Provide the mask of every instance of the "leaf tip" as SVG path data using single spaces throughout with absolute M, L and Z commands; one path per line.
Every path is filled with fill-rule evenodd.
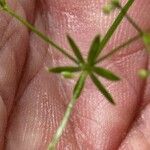
M 111 103 L 112 105 L 116 105 L 116 102 L 112 99 Z
M 113 105 L 116 105 L 116 101 L 115 103 L 114 99 L 110 93 L 109 96 L 110 97 L 106 97 L 109 102 Z
M 70 44 L 73 40 L 69 34 L 66 34 L 67 39 Z
M 51 69 L 50 68 L 46 66 L 45 69 L 47 72 L 51 72 Z
M 99 34 L 98 33 L 95 37 L 96 40 L 97 38 L 100 42 L 100 39 L 101 35 Z
M 116 76 L 116 81 L 120 81 L 122 79 L 120 77 Z

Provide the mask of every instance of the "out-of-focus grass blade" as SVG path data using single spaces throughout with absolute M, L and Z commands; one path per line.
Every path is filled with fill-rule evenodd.
M 73 51 L 79 62 L 83 63 L 84 61 L 84 60 L 80 51 L 80 50 L 73 39 L 68 35 L 67 34 L 67 38 L 70 45 Z
M 80 76 L 74 88 L 73 95 L 74 99 L 78 99 L 82 91 L 85 84 L 85 79 L 86 81 L 87 74 L 83 72 Z
M 97 58 L 98 51 L 100 54 L 99 50 L 100 46 L 100 35 L 97 35 L 94 39 L 91 45 L 88 55 L 88 62 L 89 64 L 93 64 L 95 61 L 96 56 Z
M 146 33 L 143 35 L 143 41 L 149 53 L 150 53 L 150 34 Z
M 107 100 L 113 104 L 115 104 L 115 103 L 111 95 L 106 89 L 103 85 L 94 74 L 91 74 L 90 76 L 93 82 L 100 92 L 105 96 Z
M 81 71 L 80 70 L 80 68 L 78 67 L 64 66 L 65 67 L 61 67 L 49 68 L 48 69 L 49 72 L 57 73 L 68 72 L 72 72 L 70 73 L 75 72 Z
M 0 0 L 0 6 L 2 7 L 6 5 L 6 1 L 4 0 Z
M 106 69 L 99 67 L 94 67 L 93 70 L 95 73 L 107 79 L 113 81 L 117 81 L 121 79 L 116 75 L 110 71 Z

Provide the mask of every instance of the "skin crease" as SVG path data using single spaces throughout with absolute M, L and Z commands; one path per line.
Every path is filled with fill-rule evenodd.
M 71 97 L 71 92 L 74 82 L 63 79 L 56 75 L 47 73 L 44 67 L 47 66 L 51 67 L 57 65 L 65 65 L 70 63 L 67 59 L 32 33 L 14 19 L 4 13 L 0 12 L 0 35 L 2 40 L 0 42 L 1 49 L 0 54 L 0 121 L 0 149 L 13 150 L 41 150 L 46 149 L 51 138 L 54 132 L 58 126 L 70 97 Z M 141 80 L 137 75 L 137 71 L 141 68 L 146 67 L 150 68 L 149 63 L 150 60 L 147 55 L 140 39 L 121 51 L 108 60 L 107 60 L 98 65 L 104 66 L 115 72 L 120 76 L 122 80 L 116 83 L 109 82 L 102 79 L 102 81 L 113 95 L 117 105 L 113 106 L 107 102 L 103 96 L 99 93 L 90 80 L 87 81 L 86 87 L 81 97 L 76 105 L 69 123 L 57 148 L 59 150 L 117 150 L 149 150 L 150 146 L 150 104 L 149 106 L 150 95 L 149 91 L 150 87 L 150 78 L 146 81 Z M 62 46 L 69 49 L 65 36 L 67 32 L 74 38 L 82 50 L 86 57 L 91 41 L 97 33 L 104 35 L 117 14 L 117 11 L 106 17 L 101 11 L 102 6 L 107 2 L 103 0 L 84 0 L 80 1 L 76 0 L 21 0 L 17 2 L 9 0 L 9 5 L 19 14 L 31 21 L 39 29 L 49 35 Z M 148 30 L 150 26 L 150 17 L 149 13 L 150 7 L 150 0 L 145 0 L 144 3 L 140 0 L 136 0 L 130 10 L 129 13 L 143 29 Z M 115 46 L 136 34 L 135 30 L 125 19 L 104 50 L 102 54 L 107 53 L 111 48 Z M 123 4 L 127 1 L 122 1 Z

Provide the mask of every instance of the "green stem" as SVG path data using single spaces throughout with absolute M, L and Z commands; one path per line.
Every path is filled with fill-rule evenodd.
M 139 33 L 140 34 L 142 35 L 143 33 L 142 29 L 139 27 L 129 15 L 126 15 L 127 20 L 128 20 Z
M 46 42 L 58 50 L 74 62 L 78 64 L 78 61 L 70 55 L 62 48 L 52 41 L 49 37 L 45 35 L 41 32 L 39 31 L 27 21 L 22 18 L 21 16 L 17 15 L 14 11 L 9 8 L 10 7 L 5 6 L 4 8 L 3 6 L 3 10 L 9 14 L 14 17 L 23 24 L 27 27 L 32 31 Z
M 48 147 L 48 150 L 55 150 L 58 142 L 59 142 L 59 141 L 64 130 L 65 129 L 68 122 L 74 106 L 76 102 L 76 99 L 73 97 L 69 103 L 68 105 L 65 113 L 59 127 L 58 128 L 51 141 L 51 142 Z
M 122 44 L 112 50 L 107 54 L 97 60 L 95 63 L 96 64 L 100 62 L 109 57 L 120 50 L 121 49 L 135 41 L 142 36 L 140 35 L 138 35 L 128 40 Z
M 100 48 L 99 49 L 99 53 L 98 51 L 97 57 L 98 57 L 100 52 L 101 52 L 108 42 L 112 36 L 113 34 L 114 33 L 121 22 L 129 9 L 132 4 L 133 4 L 134 0 L 128 0 L 128 1 L 124 7 L 122 9 L 118 16 L 115 20 L 112 25 L 107 32 L 104 38 L 102 39 Z
M 60 125 L 52 138 L 51 142 L 48 147 L 48 150 L 55 150 L 58 142 L 59 142 L 60 139 L 63 132 L 66 127 L 69 120 L 71 114 L 76 103 L 78 98 L 80 95 L 84 85 L 84 83 L 88 74 L 86 70 L 84 73 L 83 71 L 81 77 L 80 75 L 81 79 L 80 77 L 81 81 L 80 79 L 81 82 L 79 84 L 75 84 L 78 86 L 74 88 L 73 96 L 71 100 L 68 105 L 62 120 L 60 124 Z
M 137 23 L 127 14 L 125 16 L 127 19 L 132 25 L 139 33 L 139 34 L 143 35 L 143 30 L 137 25 L 139 24 L 135 24 Z M 124 11 L 122 6 L 120 4 L 116 5 L 119 6 L 117 8 Z

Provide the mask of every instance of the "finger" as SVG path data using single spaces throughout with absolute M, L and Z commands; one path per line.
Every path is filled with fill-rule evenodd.
M 146 86 L 144 88 L 145 90 L 143 92 L 143 100 L 139 109 L 140 111 L 139 113 L 138 111 L 138 116 L 136 117 L 135 122 L 132 126 L 123 142 L 120 147 L 119 150 L 141 150 L 141 149 L 145 150 L 149 150 L 150 146 L 150 126 L 149 128 L 150 122 L 150 95 L 149 91 L 150 87 L 150 78 L 148 78 L 146 82 Z M 150 58 L 149 56 L 148 67 L 146 68 L 150 69 Z
M 58 147 L 58 149 L 66 148 L 67 146 L 76 149 L 86 149 L 87 147 L 90 149 L 117 149 L 125 133 L 128 129 L 134 118 L 140 102 L 141 90 L 143 82 L 136 76 L 137 71 L 141 68 L 146 66 L 147 60 L 143 45 L 138 41 L 111 59 L 102 64 L 115 71 L 122 77 L 122 81 L 118 83 L 112 84 L 104 82 L 116 100 L 117 106 L 115 107 L 109 104 L 90 82 L 89 82 L 85 91 L 77 104 L 68 127 Z M 25 78 L 25 82 L 28 86 L 23 93 L 23 94 L 15 109 L 13 116 L 11 118 L 10 125 L 7 136 L 8 141 L 7 146 L 8 150 L 11 146 L 12 149 L 20 148 L 29 149 L 44 149 L 47 147 L 49 140 L 57 127 L 65 110 L 64 104 L 65 106 L 69 100 L 68 98 L 70 94 L 70 83 L 66 84 L 62 83 L 59 79 L 52 75 L 48 75 L 44 70 L 40 69 L 44 60 L 45 64 L 51 65 L 67 63 L 67 61 L 63 59 L 63 57 L 54 52 L 52 48 L 48 47 L 50 53 L 46 54 L 47 47 L 33 35 L 31 39 L 31 51 L 29 57 L 28 64 L 27 75 Z M 113 14 L 109 17 L 104 16 L 100 11 L 99 6 L 103 6 L 103 1 L 73 1 L 65 1 L 61 2 L 55 1 L 41 1 L 41 6 L 44 10 L 45 17 L 41 11 L 37 11 L 36 24 L 42 28 L 47 27 L 46 30 L 48 34 L 52 35 L 53 39 L 65 47 L 67 47 L 65 40 L 65 34 L 69 33 L 74 37 L 81 48 L 86 55 L 92 38 L 99 32 L 104 34 L 115 17 L 116 13 Z M 148 11 L 150 7 L 150 4 L 148 0 L 143 3 L 140 0 L 135 2 L 130 13 L 132 17 L 137 19 L 137 21 L 143 29 L 147 29 L 150 25 Z M 137 33 L 132 26 L 125 20 L 109 44 L 108 48 L 118 44 L 128 38 L 127 35 L 132 37 Z M 136 10 L 140 10 L 140 16 Z M 147 18 L 143 20 L 143 15 Z
M 143 110 L 137 119 L 132 128 L 123 142 L 120 147 L 119 150 L 149 150 L 150 146 L 150 126 L 149 128 L 150 120 L 150 115 L 149 117 L 150 111 L 150 105 L 147 105 Z
M 19 0 L 20 3 L 24 10 L 25 11 L 27 20 L 31 22 L 31 23 L 34 22 L 34 15 L 36 10 L 35 5 L 36 7 L 36 0 Z
M 23 66 L 25 61 L 26 53 L 26 49 L 28 45 L 28 33 L 26 28 L 13 18 L 8 15 L 5 13 L 1 12 L 1 26 L 0 30 L 1 40 L 0 44 L 1 48 L 0 55 L 0 72 L 1 76 L 0 80 L 1 84 L 0 85 L 1 95 L 8 110 L 8 113 L 11 109 L 13 100 L 17 89 L 18 83 L 20 79 Z M 21 14 L 19 15 L 23 15 L 23 11 L 18 4 L 19 3 L 9 2 L 9 5 L 13 8 L 17 10 L 15 11 Z
M 28 34 L 27 29 L 20 24 L 14 19 L 5 13 L 1 11 L 0 12 L 0 40 L 0 90 L 0 94 L 1 98 L 0 101 L 0 144 L 1 148 L 3 145 L 2 143 L 4 138 L 4 134 L 6 126 L 6 116 L 8 117 L 13 105 L 14 99 L 18 86 L 18 84 L 20 80 L 23 66 L 25 61 L 27 44 L 28 38 Z M 14 9 L 16 9 L 16 12 L 23 16 L 24 16 L 24 14 L 20 6 L 16 2 L 12 1 L 8 1 L 9 5 Z M 7 116 L 6 115 L 6 111 L 7 112 Z
M 4 139 L 6 125 L 6 121 L 7 117 L 6 112 L 6 108 L 3 101 L 1 97 L 0 98 L 0 150 L 2 150 L 3 149 Z

